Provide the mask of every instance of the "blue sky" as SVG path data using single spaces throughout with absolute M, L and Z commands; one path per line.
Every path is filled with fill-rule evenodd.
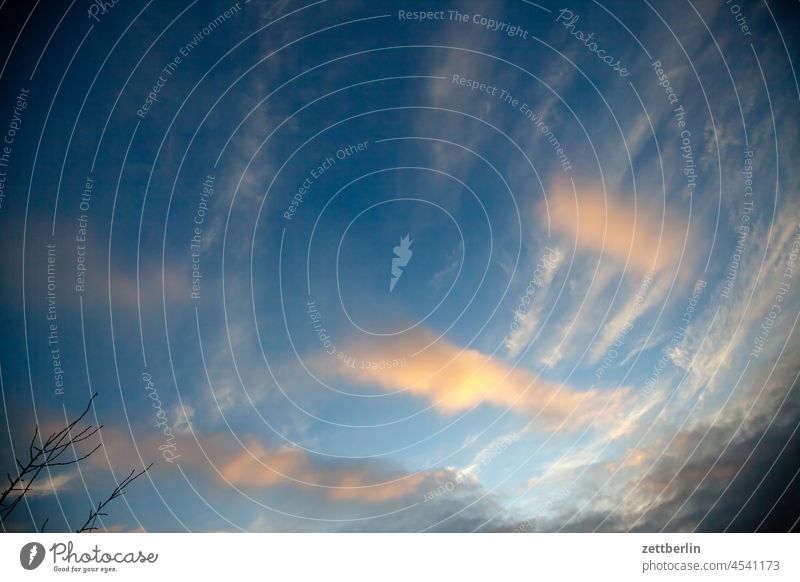
M 0 130 L 14 129 L 2 202 L 2 324 L 3 466 L 12 467 L 35 427 L 56 427 L 98 393 L 91 419 L 101 425 L 102 449 L 81 465 L 53 470 L 4 528 L 30 531 L 49 516 L 49 529 L 73 530 L 92 504 L 132 469 L 155 463 L 102 522 L 111 531 L 699 531 L 796 529 L 798 249 L 798 106 L 796 17 L 769 2 L 719 3 L 543 2 L 253 2 L 120 3 L 102 12 L 76 3 L 57 8 L 5 5 Z

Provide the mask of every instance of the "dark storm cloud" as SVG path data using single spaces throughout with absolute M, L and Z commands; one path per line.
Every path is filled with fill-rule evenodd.
M 664 455 L 641 480 L 629 482 L 613 495 L 605 495 L 583 511 L 571 504 L 560 507 L 552 518 L 519 522 L 501 531 L 515 530 L 585 532 L 597 531 L 618 532 L 626 531 L 769 532 L 797 531 L 800 517 L 800 484 L 797 461 L 800 456 L 800 383 L 787 372 L 789 383 L 771 386 L 754 415 L 744 418 L 741 410 L 713 425 L 703 424 L 678 434 Z M 636 511 L 634 507 L 645 507 L 645 511 Z M 600 511 L 596 507 L 614 508 Z

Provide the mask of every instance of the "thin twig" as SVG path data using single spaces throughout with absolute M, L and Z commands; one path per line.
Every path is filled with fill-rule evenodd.
M 103 510 L 111 501 L 123 495 L 126 487 L 149 470 L 153 466 L 153 462 L 141 471 L 136 474 L 133 469 L 130 474 L 121 481 L 119 483 L 112 492 L 109 497 L 100 503 L 95 510 L 90 512 L 88 518 L 81 528 L 77 529 L 77 533 L 83 533 L 97 530 L 96 522 L 99 517 L 108 515 Z
M 68 449 L 74 450 L 74 445 L 92 437 L 100 431 L 101 426 L 95 427 L 91 424 L 77 432 L 73 433 L 77 426 L 89 412 L 98 393 L 94 393 L 79 416 L 70 422 L 63 428 L 48 436 L 44 441 L 38 425 L 34 427 L 34 432 L 29 447 L 29 458 L 24 462 L 18 458 L 14 459 L 17 466 L 16 477 L 12 477 L 11 473 L 5 473 L 8 480 L 8 486 L 0 492 L 0 523 L 5 521 L 29 491 L 43 469 L 60 466 L 66 466 L 79 463 L 93 454 L 101 445 L 96 446 L 84 455 L 78 455 L 68 460 L 59 460 Z

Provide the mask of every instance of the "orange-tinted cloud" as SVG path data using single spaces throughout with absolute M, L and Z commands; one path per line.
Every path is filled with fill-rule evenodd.
M 683 246 L 683 235 L 687 228 L 675 218 L 664 214 L 661 207 L 642 200 L 641 196 L 636 199 L 636 206 L 633 197 L 627 199 L 609 192 L 604 194 L 601 188 L 577 186 L 574 192 L 570 183 L 558 183 L 547 192 L 547 207 L 543 203 L 538 211 L 541 221 L 546 223 L 549 215 L 550 226 L 555 234 L 560 234 L 575 242 L 576 248 L 605 254 L 623 263 L 627 260 L 630 268 L 643 273 L 653 273 L 676 263 Z
M 351 367 L 341 359 L 320 357 L 314 363 L 321 373 L 332 370 L 350 380 L 378 385 L 389 391 L 405 390 L 409 394 L 427 399 L 438 411 L 448 414 L 457 413 L 483 403 L 511 409 L 535 417 L 532 427 L 550 430 L 559 428 L 572 429 L 585 426 L 594 420 L 603 423 L 620 411 L 624 390 L 613 393 L 592 389 L 585 391 L 541 380 L 529 371 L 511 367 L 503 361 L 472 349 L 463 349 L 443 339 L 436 341 L 432 333 L 418 328 L 393 339 L 380 343 L 373 342 L 344 347 L 347 353 L 357 354 L 361 359 L 379 362 L 405 358 L 406 367 L 385 369 L 379 367 Z
M 330 501 L 384 502 L 408 496 L 416 492 L 425 480 L 425 474 L 395 475 L 394 479 L 381 479 L 373 466 L 337 467 L 314 466 L 304 451 L 289 446 L 270 450 L 257 442 L 251 441 L 248 446 L 219 467 L 223 478 L 234 485 L 255 488 L 288 485 L 320 489 Z
M 194 433 L 193 437 L 184 434 L 176 440 L 178 457 L 174 462 L 185 470 L 198 470 L 211 477 L 221 487 L 232 486 L 263 490 L 278 487 L 289 487 L 324 496 L 331 502 L 357 502 L 377 503 L 399 499 L 413 495 L 421 496 L 423 492 L 435 486 L 431 484 L 437 479 L 442 479 L 443 471 L 427 471 L 414 474 L 392 469 L 383 462 L 350 463 L 342 461 L 321 463 L 302 449 L 287 445 L 269 447 L 254 437 L 247 437 L 244 448 L 231 434 L 205 434 Z M 154 470 L 174 470 L 162 461 L 158 446 L 164 442 L 158 434 L 137 438 L 138 454 L 133 447 L 134 443 L 129 436 L 118 430 L 104 429 L 104 443 L 106 451 L 116 466 L 127 468 L 141 465 L 138 455 L 143 454 L 146 462 L 156 461 L 158 466 Z M 107 462 L 101 450 L 91 458 L 99 467 Z
M 270 452 L 259 443 L 252 442 L 247 445 L 247 449 L 234 456 L 220 468 L 222 475 L 233 484 L 251 487 L 268 487 L 278 485 L 288 480 L 287 476 L 296 479 L 304 481 L 311 471 L 307 458 L 300 449 L 285 447 Z

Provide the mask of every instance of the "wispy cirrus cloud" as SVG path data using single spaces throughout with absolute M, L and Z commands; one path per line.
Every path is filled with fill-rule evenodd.
M 511 358 L 518 356 L 531 342 L 537 331 L 540 320 L 540 314 L 552 282 L 564 258 L 558 250 L 547 248 L 547 253 L 542 255 L 536 264 L 523 296 L 514 312 L 513 319 L 510 330 L 503 342 Z

